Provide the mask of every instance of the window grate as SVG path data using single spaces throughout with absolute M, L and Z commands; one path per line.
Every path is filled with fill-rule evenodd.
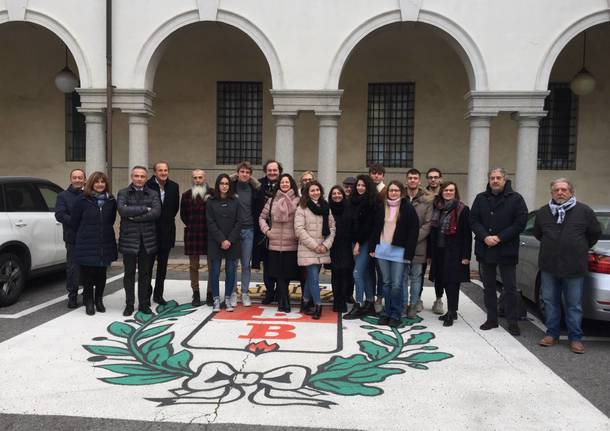
M 86 131 L 85 116 L 76 109 L 80 106 L 80 95 L 76 92 L 65 94 L 65 141 L 66 161 L 85 161 L 86 155 Z
M 368 113 L 367 136 L 367 164 L 380 163 L 387 167 L 405 167 L 412 166 L 413 160 L 414 134 L 414 109 L 415 83 L 371 83 L 368 87 Z
M 572 93 L 568 83 L 549 83 L 550 94 L 546 97 L 544 108 L 548 113 L 540 122 L 538 146 L 538 169 L 553 170 L 576 170 L 576 151 L 578 104 L 578 97 Z
M 262 82 L 217 82 L 217 135 L 216 164 L 235 164 L 245 160 L 255 164 L 262 164 Z

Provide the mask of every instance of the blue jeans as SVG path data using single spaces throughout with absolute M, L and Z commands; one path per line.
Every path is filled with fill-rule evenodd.
M 232 293 L 234 289 L 236 278 L 237 259 L 225 259 L 225 298 L 228 298 Z M 219 286 L 219 280 L 221 263 L 222 259 L 221 258 L 211 259 L 211 266 L 209 274 L 209 279 L 212 289 L 212 293 L 214 297 L 220 297 Z
M 314 264 L 306 267 L 307 271 L 307 275 L 305 283 L 305 292 L 303 296 L 305 304 L 311 299 L 316 306 L 321 304 L 320 294 L 319 277 L 321 266 L 320 264 Z
M 248 292 L 251 274 L 251 264 L 254 235 L 254 231 L 251 227 L 250 229 L 241 229 L 240 236 L 241 255 L 240 259 L 241 271 L 241 286 L 242 292 Z
M 404 308 L 403 303 L 403 283 L 406 266 L 405 262 L 396 262 L 383 259 L 376 259 L 382 274 L 383 286 L 384 307 L 381 314 L 393 319 L 400 320 Z
M 370 268 L 371 262 L 371 258 L 368 253 L 369 253 L 368 243 L 365 242 L 360 245 L 359 254 L 354 257 L 354 268 L 353 275 L 355 287 L 355 299 L 357 303 L 362 304 L 365 299 L 372 302 L 375 298 L 374 297 L 375 293 L 373 284 L 374 282 L 371 278 L 371 273 Z
M 542 296 L 545 308 L 545 317 L 547 330 L 545 334 L 559 339 L 560 333 L 561 305 L 562 293 L 565 304 L 565 318 L 568 331 L 568 337 L 570 341 L 580 341 L 583 336 L 581 325 L 583 313 L 582 310 L 582 301 L 584 277 L 570 278 L 562 278 L 556 277 L 546 271 L 541 271 L 541 284 Z
M 423 263 L 412 263 L 408 271 L 405 269 L 403 296 L 404 294 L 403 303 L 403 307 L 409 304 L 415 305 L 420 298 L 422 286 L 422 273 L 424 265 Z M 408 290 L 410 285 L 410 291 Z

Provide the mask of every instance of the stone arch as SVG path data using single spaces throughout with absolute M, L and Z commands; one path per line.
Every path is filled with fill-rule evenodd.
M 153 89 L 154 78 L 158 64 L 165 49 L 168 37 L 173 33 L 184 26 L 202 21 L 198 10 L 192 10 L 175 16 L 164 23 L 154 31 L 144 44 L 138 55 L 131 82 L 132 88 L 144 88 L 149 90 Z M 228 11 L 218 10 L 216 21 L 227 24 L 243 32 L 255 42 L 265 57 L 270 70 L 273 88 L 283 88 L 283 74 L 280 61 L 275 48 L 265 34 L 255 25 L 250 21 L 239 15 Z
M 488 89 L 487 69 L 480 50 L 470 35 L 460 26 L 446 17 L 431 11 L 421 10 L 418 17 L 418 22 L 423 22 L 441 30 L 440 34 L 445 38 L 456 51 L 463 63 L 467 74 L 471 90 L 483 91 Z M 328 75 L 326 89 L 334 89 L 338 88 L 340 76 L 349 56 L 358 43 L 372 32 L 386 25 L 403 21 L 400 10 L 395 10 L 380 14 L 365 21 L 356 28 L 350 34 L 343 42 L 334 57 Z
M 92 82 L 90 66 L 84 51 L 76 39 L 72 34 L 65 26 L 55 19 L 41 12 L 27 9 L 23 19 L 11 19 L 8 13 L 0 14 L 0 24 L 7 22 L 14 22 L 23 21 L 32 23 L 40 26 L 48 30 L 58 37 L 67 46 L 73 57 L 77 66 L 80 83 L 80 88 L 91 88 Z
M 535 90 L 546 90 L 552 69 L 560 53 L 570 41 L 580 33 L 599 24 L 605 23 L 610 21 L 610 9 L 605 9 L 588 15 L 577 20 L 561 32 L 554 40 L 547 50 L 537 71 L 535 86 Z

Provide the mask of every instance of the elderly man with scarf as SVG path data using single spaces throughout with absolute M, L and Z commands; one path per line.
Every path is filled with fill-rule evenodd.
M 541 288 L 545 309 L 545 322 L 547 329 L 545 337 L 538 344 L 548 348 L 558 342 L 560 335 L 561 303 L 563 294 L 565 319 L 568 330 L 568 336 L 571 352 L 582 354 L 585 350 L 582 341 L 582 300 L 584 276 L 588 267 L 588 251 L 598 241 L 602 232 L 601 227 L 592 209 L 583 203 L 577 202 L 572 184 L 566 178 L 558 178 L 551 182 L 551 201 L 537 211 L 533 231 L 534 236 L 540 241 L 539 263 Z
M 489 330 L 498 327 L 498 314 L 496 274 L 498 268 L 503 281 L 504 304 L 508 325 L 509 334 L 516 336 L 520 335 L 520 329 L 518 323 L 518 299 L 516 287 L 516 267 L 519 256 L 519 235 L 525 228 L 527 221 L 528 210 L 523 197 L 512 189 L 510 180 L 507 180 L 505 170 L 499 167 L 493 167 L 488 173 L 488 182 L 487 189 L 476 196 L 471 209 L 470 218 L 471 227 L 475 235 L 475 254 L 480 265 L 482 279 L 484 287 L 484 300 L 487 312 L 487 320 L 480 326 L 480 330 Z

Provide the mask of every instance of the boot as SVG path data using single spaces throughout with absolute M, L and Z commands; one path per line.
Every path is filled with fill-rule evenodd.
M 208 306 L 212 306 L 214 302 L 213 294 L 212 294 L 211 290 L 208 290 L 206 296 L 206 305 Z
M 378 315 L 375 309 L 375 303 L 371 301 L 365 301 L 364 308 L 363 306 L 362 311 L 364 315 L 374 316 Z
M 104 289 L 102 288 L 97 287 L 95 290 L 95 308 L 97 312 L 102 312 L 102 313 L 106 311 L 106 309 L 103 303 L 103 295 Z
M 93 286 L 84 286 L 83 289 L 83 302 L 85 306 L 85 310 L 87 315 L 94 315 L 95 313 L 93 293 Z
M 364 316 L 363 310 L 359 303 L 355 303 L 350 312 L 344 315 L 342 319 L 348 320 L 352 320 L 359 319 Z
M 301 299 L 300 312 L 305 314 L 309 314 L 308 311 L 310 310 L 311 304 L 310 306 L 310 301 L 306 302 L 305 302 L 303 298 Z
M 322 307 L 321 304 L 317 304 L 314 306 L 314 310 L 312 314 L 312 319 L 317 320 L 319 320 L 321 316 L 322 311 Z
M 192 303 L 191 304 L 196 307 L 199 307 L 201 304 L 200 295 L 200 291 L 198 290 L 193 290 L 192 301 Z

